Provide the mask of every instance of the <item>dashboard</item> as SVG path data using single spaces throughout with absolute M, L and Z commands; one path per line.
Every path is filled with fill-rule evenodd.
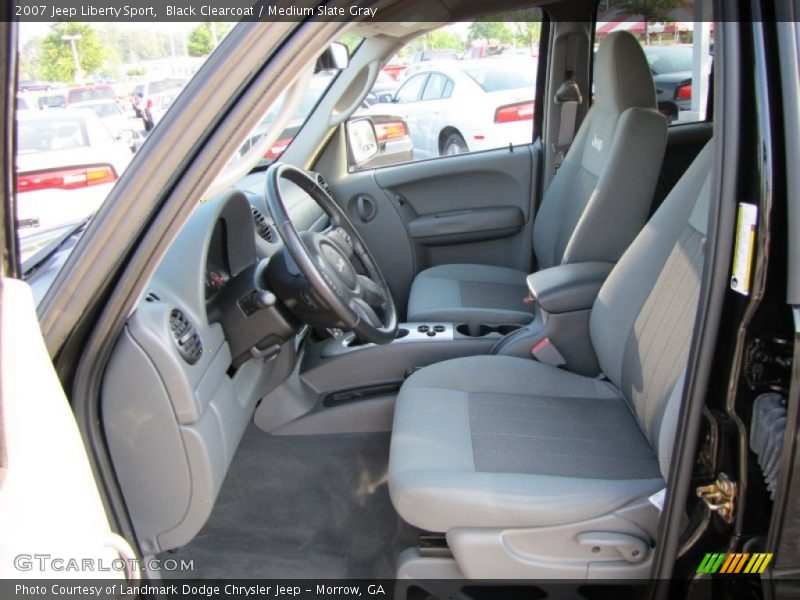
M 231 277 L 228 262 L 227 249 L 226 245 L 227 231 L 224 221 L 218 220 L 214 227 L 210 242 L 206 260 L 205 277 L 205 296 L 207 302 L 211 301 L 225 286 L 229 282 Z
M 197 534 L 208 517 L 231 459 L 260 399 L 285 380 L 294 367 L 298 339 L 305 329 L 275 298 L 266 282 L 265 272 L 270 260 L 285 260 L 280 238 L 267 210 L 263 172 L 246 176 L 236 187 L 207 202 L 200 203 L 163 258 L 112 352 L 102 385 L 102 415 L 109 448 L 138 539 L 146 552 L 159 552 L 186 544 Z M 329 221 L 315 201 L 293 185 L 281 191 L 296 228 L 323 232 Z

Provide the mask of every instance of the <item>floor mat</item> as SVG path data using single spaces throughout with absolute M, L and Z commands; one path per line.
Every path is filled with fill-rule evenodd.
M 177 551 L 164 554 L 162 558 L 193 559 L 195 570 L 181 575 L 196 578 L 390 578 L 394 576 L 395 560 L 401 550 L 416 544 L 418 532 L 399 518 L 391 505 L 387 487 L 387 469 L 390 433 L 368 433 L 302 436 L 271 436 L 252 425 L 246 432 L 234 458 L 208 522 L 192 542 Z

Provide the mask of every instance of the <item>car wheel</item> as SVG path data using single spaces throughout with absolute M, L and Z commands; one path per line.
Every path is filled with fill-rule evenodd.
M 460 154 L 468 152 L 469 150 L 465 141 L 461 135 L 457 133 L 453 133 L 448 136 L 443 145 L 441 154 L 444 156 Z

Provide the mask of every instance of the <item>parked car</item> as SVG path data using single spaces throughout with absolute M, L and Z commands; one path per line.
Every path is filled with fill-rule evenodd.
M 65 108 L 67 105 L 67 94 L 62 92 L 54 93 L 52 91 L 41 95 L 38 98 L 38 107 L 41 109 L 56 109 Z
M 670 123 L 677 119 L 680 111 L 690 110 L 692 95 L 692 75 L 693 53 L 692 47 L 687 45 L 649 45 L 643 47 L 646 56 L 653 76 L 659 109 L 667 118 Z
M 398 62 L 394 62 L 390 61 L 388 64 L 383 67 L 382 71 L 386 73 L 389 77 L 396 81 L 400 79 L 404 70 L 407 68 L 407 64 Z
M 115 100 L 96 100 L 92 101 L 71 104 L 71 108 L 89 110 L 98 116 L 115 139 L 124 143 L 134 152 L 140 147 L 144 140 L 145 131 L 141 119 L 136 118 L 133 112 L 127 115 Z
M 22 80 L 18 82 L 18 89 L 21 91 L 48 91 L 54 89 L 65 87 L 64 83 L 58 82 L 28 80 Z
M 513 57 L 504 59 L 461 61 L 438 61 L 420 70 L 406 80 L 391 99 L 391 113 L 401 117 L 408 125 L 416 158 L 457 154 L 469 151 L 529 143 L 532 137 L 533 101 L 537 62 L 531 58 Z M 377 114 L 388 111 L 384 105 L 373 105 L 365 114 Z
M 354 118 L 370 118 L 375 128 L 379 150 L 377 154 L 359 166 L 361 170 L 387 164 L 395 164 L 411 160 L 413 147 L 407 124 L 399 117 L 385 114 L 369 113 L 362 108 L 357 111 Z M 332 74 L 323 72 L 314 75 L 304 96 L 298 105 L 293 117 L 274 143 L 266 151 L 260 163 L 260 167 L 266 167 L 279 158 L 290 144 L 330 83 Z M 246 154 L 270 129 L 285 99 L 281 98 L 268 112 L 262 121 L 239 149 L 238 156 Z
M 78 86 L 68 88 L 66 95 L 66 104 L 69 105 L 75 103 L 96 100 L 109 99 L 116 100 L 117 96 L 112 86 L 105 84 L 98 85 Z
M 35 108 L 27 97 L 23 94 L 17 94 L 16 99 L 16 111 L 27 111 L 31 110 Z
M 438 60 L 454 60 L 458 59 L 458 53 L 453 49 L 432 49 L 428 50 L 423 50 L 415 52 L 411 57 L 410 64 Z
M 138 84 L 134 87 L 132 95 L 132 104 L 137 117 L 142 118 L 146 132 L 150 131 L 159 121 L 174 99 L 185 85 L 187 80 L 183 78 L 167 78 L 149 81 Z
M 377 103 L 390 101 L 394 93 L 400 85 L 398 81 L 383 70 L 378 73 L 375 83 L 364 100 L 364 104 L 368 106 Z
M 17 200 L 19 231 L 23 257 L 29 255 L 66 225 L 81 220 L 95 211 L 103 201 L 116 180 L 126 167 L 131 155 L 127 147 L 113 138 L 98 116 L 91 111 L 66 109 L 62 111 L 31 111 L 18 113 Z

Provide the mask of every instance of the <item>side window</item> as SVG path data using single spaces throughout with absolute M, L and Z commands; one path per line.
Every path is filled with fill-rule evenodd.
M 444 92 L 447 82 L 449 81 L 447 77 L 439 73 L 432 73 L 429 77 L 422 95 L 422 100 L 438 100 L 444 98 Z
M 413 77 L 400 87 L 395 97 L 395 102 L 400 103 L 411 103 L 419 100 L 422 89 L 427 77 L 427 73 L 422 75 L 418 75 Z
M 659 111 L 665 115 L 670 126 L 706 120 L 706 111 L 709 94 L 708 83 L 713 57 L 713 32 L 708 22 L 694 22 L 694 1 L 689 2 L 652 4 L 647 15 L 636 14 L 636 8 L 630 8 L 632 3 L 619 1 L 602 3 L 598 14 L 595 32 L 595 51 L 607 35 L 615 31 L 625 30 L 637 36 L 648 62 L 656 91 L 656 97 Z
M 450 98 L 453 92 L 454 86 L 454 84 L 452 80 L 448 79 L 445 85 L 442 97 L 445 98 Z
M 364 163 L 355 164 L 351 156 L 350 170 L 362 170 L 421 160 L 530 144 L 533 136 L 535 114 L 534 103 L 541 31 L 542 13 L 538 8 L 495 15 L 491 20 L 453 23 L 418 36 L 389 59 L 377 78 L 373 88 L 352 119 L 357 120 L 370 119 L 375 126 L 379 153 Z

